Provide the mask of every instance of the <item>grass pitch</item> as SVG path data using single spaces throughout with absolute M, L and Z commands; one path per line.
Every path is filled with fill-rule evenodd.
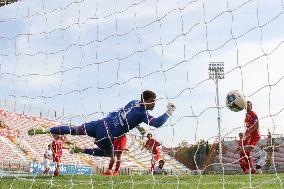
M 194 189 L 221 189 L 225 188 L 227 189 L 246 188 L 269 189 L 279 189 L 284 187 L 282 184 L 284 176 L 284 174 L 264 174 L 260 175 L 196 175 L 170 176 L 117 176 L 119 177 L 91 175 L 93 176 L 71 175 L 62 175 L 57 177 L 47 176 L 24 176 L 16 178 L 17 177 L 1 177 L 0 182 L 0 189 L 45 189 L 49 188 L 56 189 L 97 189 L 107 189 L 111 188 L 116 189 L 124 189 L 128 188 L 137 189 Z

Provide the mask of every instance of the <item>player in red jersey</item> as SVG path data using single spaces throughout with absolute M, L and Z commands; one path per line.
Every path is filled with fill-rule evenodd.
M 119 137 L 115 139 L 114 139 L 113 143 L 114 151 L 114 156 L 112 156 L 110 162 L 109 161 L 109 166 L 107 171 L 102 174 L 104 175 L 109 175 L 118 176 L 119 174 L 120 167 L 121 163 L 121 158 L 122 152 L 126 150 L 126 147 L 127 139 L 126 135 L 123 135 Z M 116 164 L 114 172 L 112 170 L 113 166 L 116 162 Z
M 148 133 L 147 136 L 148 140 L 146 142 L 143 146 L 141 150 L 145 149 L 149 150 L 152 155 L 151 163 L 151 167 L 150 170 L 153 175 L 153 173 L 154 167 L 156 162 L 160 159 L 160 153 L 158 149 L 158 148 L 161 144 L 159 142 L 152 138 L 152 134 L 150 133 Z
M 258 118 L 255 112 L 253 111 L 252 110 L 252 103 L 249 101 L 247 101 L 247 111 L 245 119 L 246 132 L 245 133 L 246 151 L 250 151 L 253 150 L 256 145 L 259 141 L 260 140 L 259 123 Z
M 240 166 L 242 169 L 244 174 L 246 174 L 247 169 L 249 161 L 248 156 L 251 153 L 244 151 L 245 142 L 244 144 L 244 141 L 245 137 L 244 133 L 239 133 L 239 138 L 237 151 L 236 149 L 235 153 L 239 151 L 240 159 L 239 157 L 239 162 Z
M 247 160 L 246 169 L 252 170 L 251 171 L 251 173 L 255 173 L 256 172 L 254 168 L 252 166 L 251 152 L 255 147 L 257 143 L 258 143 L 260 139 L 259 124 L 258 117 L 254 111 L 252 111 L 252 103 L 249 101 L 247 101 L 247 106 L 246 108 L 247 112 L 245 118 L 245 127 L 246 125 L 245 137 L 243 141 L 243 145 L 238 147 L 237 151 L 240 151 L 240 153 L 243 153 L 243 158 L 244 156 Z
M 52 148 L 53 155 L 52 153 L 53 158 L 53 162 L 55 162 L 56 166 L 55 164 L 56 168 L 55 166 L 54 176 L 58 176 L 59 174 L 59 170 L 61 161 L 63 145 L 62 137 L 59 135 L 54 135 L 54 139 L 52 143 L 51 142 Z

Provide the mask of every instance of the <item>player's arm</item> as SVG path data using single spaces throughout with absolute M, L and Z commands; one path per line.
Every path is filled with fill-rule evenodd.
M 235 149 L 234 154 L 240 151 L 243 147 L 242 146 L 238 146 L 236 150 Z
M 240 150 L 238 146 L 237 148 L 234 152 L 235 155 L 239 150 Z
M 141 150 L 145 149 L 144 148 L 148 149 L 148 143 L 147 145 L 148 140 L 147 142 L 142 144 L 142 146 Z
M 44 154 L 44 158 L 49 159 L 48 155 L 45 153 Z
M 146 132 L 145 128 L 141 127 L 143 126 L 137 125 L 136 128 L 143 137 L 146 133 Z
M 254 124 L 251 129 L 251 133 L 252 133 L 258 130 L 259 128 L 259 123 L 258 119 L 256 119 Z
M 253 160 L 256 161 L 261 158 L 259 157 L 261 156 L 258 156 L 258 157 Z
M 162 115 L 156 118 L 154 118 L 154 117 L 147 113 L 147 114 L 144 119 L 143 122 L 150 125 L 151 126 L 158 128 L 161 127 L 168 119 L 170 115 L 171 117 L 174 111 L 175 111 L 176 107 L 173 103 L 168 103 L 166 112 Z
M 141 152 L 145 147 L 145 144 L 142 144 Z
M 259 123 L 257 115 L 254 113 L 252 115 L 254 122 L 254 124 L 250 127 L 252 128 L 248 129 L 246 134 L 249 135 L 253 133 L 259 129 Z
M 156 147 L 161 146 L 160 142 L 159 142 L 155 140 L 154 147 Z
M 149 114 L 147 112 L 147 115 L 143 121 L 145 123 L 150 125 L 151 126 L 158 128 L 160 127 L 168 120 L 169 116 L 165 113 L 162 115 L 156 118 L 155 118 Z

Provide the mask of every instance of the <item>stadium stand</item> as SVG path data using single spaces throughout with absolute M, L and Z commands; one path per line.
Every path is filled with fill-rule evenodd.
M 215 152 L 212 156 L 210 162 L 208 159 L 206 166 L 206 171 L 218 173 L 222 173 L 224 167 L 224 172 L 228 174 L 233 173 L 242 173 L 241 169 L 239 165 L 239 154 L 234 152 L 238 145 L 238 140 L 233 140 L 229 141 L 222 141 L 223 150 L 222 159 L 222 164 L 220 164 L 220 160 L 216 149 Z M 262 138 L 257 145 L 253 151 L 253 159 L 257 158 L 255 154 L 259 151 L 261 146 L 266 146 L 266 150 L 268 154 L 266 165 L 263 171 L 272 172 L 284 172 L 284 144 L 283 146 L 284 138 L 280 135 L 273 136 L 272 144 L 273 148 L 269 148 L 270 144 L 270 139 L 266 136 L 262 136 Z M 212 151 L 215 148 L 211 148 Z

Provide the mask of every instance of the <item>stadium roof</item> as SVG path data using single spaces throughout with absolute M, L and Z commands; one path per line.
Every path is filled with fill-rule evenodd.
M 3 6 L 13 3 L 19 1 L 17 0 L 0 0 L 0 7 Z

